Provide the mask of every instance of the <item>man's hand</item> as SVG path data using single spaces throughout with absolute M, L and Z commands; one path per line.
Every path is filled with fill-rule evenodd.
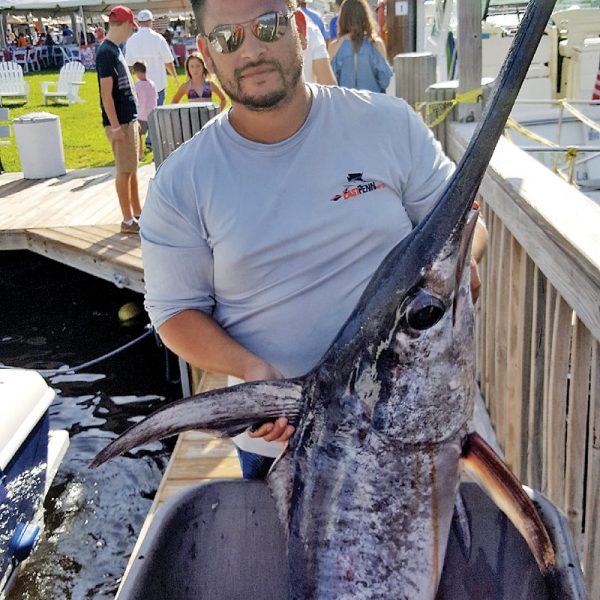
M 121 126 L 118 128 L 111 128 L 111 135 L 112 139 L 115 143 L 119 143 L 124 141 L 125 139 L 125 134 Z
M 288 424 L 288 420 L 284 417 L 280 417 L 273 423 L 265 423 L 259 427 L 257 431 L 249 431 L 248 434 L 251 438 L 262 438 L 267 442 L 278 441 L 284 444 L 290 439 L 296 429 Z M 251 381 L 283 379 L 283 375 L 278 370 L 268 363 L 263 361 L 259 361 L 248 366 L 244 373 L 244 381 Z
M 253 432 L 249 430 L 248 435 L 252 438 L 262 438 L 267 442 L 278 441 L 283 444 L 287 442 L 294 433 L 295 429 L 292 425 L 288 425 L 288 420 L 284 417 L 280 417 L 273 423 L 265 423 L 257 430 Z

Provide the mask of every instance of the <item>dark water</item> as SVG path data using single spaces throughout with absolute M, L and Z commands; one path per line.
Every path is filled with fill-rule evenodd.
M 152 335 L 122 353 L 72 376 L 46 377 L 58 395 L 51 408 L 51 428 L 68 430 L 71 443 L 45 502 L 45 530 L 43 538 L 26 564 L 9 595 L 8 600 L 113 598 L 142 524 L 169 458 L 172 444 L 154 443 L 91 472 L 87 466 L 92 457 L 110 440 L 140 418 L 150 413 L 165 401 L 181 397 L 177 383 L 168 383 L 165 354 Z M 0 252 L 0 362 L 5 365 L 45 370 L 78 365 L 111 351 L 144 333 L 147 320 L 145 314 L 125 325 L 118 318 L 118 309 L 127 302 L 142 302 L 141 296 L 28 252 Z M 179 375 L 172 367 L 169 379 L 174 379 Z

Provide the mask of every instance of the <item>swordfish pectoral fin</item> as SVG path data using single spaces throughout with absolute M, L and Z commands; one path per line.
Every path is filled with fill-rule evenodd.
M 544 576 L 552 577 L 555 570 L 555 555 L 551 540 L 541 519 L 533 503 L 522 487 L 519 481 L 489 445 L 476 433 L 471 433 L 463 446 L 463 453 L 462 457 L 463 467 L 481 486 L 499 508 L 503 511 L 523 537 L 528 545 L 541 571 Z
M 165 438 L 189 430 L 201 430 L 218 437 L 230 437 L 241 433 L 250 427 L 283 416 L 287 417 L 291 425 L 295 425 L 302 407 L 302 381 L 298 379 L 251 382 L 207 392 L 171 403 L 132 427 L 104 448 L 94 459 L 89 467 L 93 468 L 140 445 Z

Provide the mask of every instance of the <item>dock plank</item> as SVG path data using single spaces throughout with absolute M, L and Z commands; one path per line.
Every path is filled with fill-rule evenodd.
M 113 167 L 73 170 L 63 176 L 40 180 L 25 180 L 20 172 L 0 175 L 0 250 L 28 250 L 140 293 L 144 292 L 144 285 L 141 246 L 139 236 L 120 234 L 121 214 L 115 188 L 115 172 Z M 140 197 L 143 206 L 149 182 L 154 173 L 154 165 L 145 165 L 138 170 L 138 184 Z
M 166 501 L 188 486 L 217 479 L 233 479 L 241 477 L 241 471 L 235 448 L 230 439 L 216 439 L 203 432 L 189 431 L 179 436 L 175 447 L 164 475 L 130 558 L 128 565 L 122 579 L 124 581 L 139 552 L 143 541 L 155 514 Z M 195 374 L 195 379 L 200 382 L 198 393 L 225 386 L 228 380 L 224 375 L 208 373 Z
M 25 180 L 20 173 L 3 174 L 0 178 L 0 250 L 29 250 L 88 273 L 140 293 L 144 291 L 142 258 L 139 236 L 120 234 L 121 215 L 114 182 L 115 176 L 113 167 L 69 171 L 66 175 L 42 180 Z M 143 205 L 150 179 L 154 173 L 154 165 L 147 165 L 138 169 L 138 182 L 140 197 Z
M 121 215 L 114 183 L 115 174 L 113 166 L 104 168 L 72 170 L 63 176 L 41 180 L 24 180 L 21 174 L 3 174 L 0 178 L 0 196 L 2 200 L 0 207 L 0 231 L 36 228 L 120 223 Z M 138 184 L 141 200 L 145 198 L 149 181 L 154 173 L 154 165 L 147 165 L 138 169 Z

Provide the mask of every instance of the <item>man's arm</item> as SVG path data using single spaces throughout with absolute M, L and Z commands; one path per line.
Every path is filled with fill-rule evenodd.
M 176 354 L 195 367 L 212 372 L 232 375 L 246 381 L 283 378 L 283 376 L 278 370 L 246 349 L 230 336 L 209 316 L 197 310 L 184 310 L 169 319 L 159 327 L 158 332 L 163 342 Z
M 337 85 L 337 81 L 331 67 L 329 58 L 322 58 L 313 60 L 313 77 L 316 83 L 324 85 Z
M 245 381 L 252 381 L 284 378 L 282 374 L 269 364 L 243 347 L 227 334 L 210 316 L 195 310 L 186 310 L 169 319 L 159 327 L 159 334 L 163 342 L 176 354 L 194 366 L 209 371 L 233 375 Z M 273 441 L 288 442 L 294 431 L 294 427 L 290 425 L 284 416 L 271 423 L 264 423 L 256 432 L 249 432 L 250 437 Z
M 117 115 L 113 97 L 112 98 L 113 81 L 113 77 L 102 77 L 100 80 L 100 93 L 103 106 L 110 123 L 112 139 L 117 142 L 124 140 L 125 136 L 121 128 Z
M 473 239 L 471 251 L 471 291 L 473 302 L 474 304 L 476 302 L 480 294 L 481 282 L 479 274 L 478 264 L 483 257 L 487 248 L 488 240 L 488 231 L 483 221 L 479 218 L 476 224 Z
M 173 78 L 176 85 L 179 85 L 178 76 L 173 62 L 167 62 L 166 64 L 165 62 L 165 67 L 168 72 Z
M 472 258 L 478 263 L 480 262 L 487 248 L 488 240 L 488 231 L 483 221 L 480 216 L 477 222 L 474 234 L 471 253 Z

